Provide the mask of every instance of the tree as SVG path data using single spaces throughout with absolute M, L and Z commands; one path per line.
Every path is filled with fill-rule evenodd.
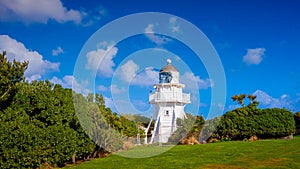
M 252 106 L 257 107 L 259 104 L 259 102 L 255 100 L 257 97 L 257 96 L 250 94 L 249 93 L 247 97 L 250 101 L 249 107 L 250 106 Z
M 97 102 L 99 106 L 105 106 L 105 100 L 103 95 L 101 93 L 100 96 L 97 92 L 95 99 L 96 99 L 96 104 Z
M 21 63 L 14 60 L 13 62 L 9 62 L 6 57 L 6 53 L 4 50 L 1 55 L 1 52 L 0 55 L 0 103 L 0 110 L 3 110 L 10 105 L 7 104 L 11 103 L 11 101 L 16 92 L 16 85 L 20 82 L 24 81 L 25 80 L 24 73 L 26 71 L 28 64 L 28 62 L 23 62 Z
M 95 145 L 85 133 L 80 124 L 75 113 L 72 97 L 72 90 L 63 88 L 59 85 L 55 85 L 47 81 L 34 81 L 30 84 L 26 82 L 19 83 L 16 87 L 16 92 L 10 105 L 2 111 L 0 111 L 0 141 L 1 145 L 0 150 L 0 168 L 40 168 L 45 162 L 53 166 L 57 166 L 62 165 L 73 157 L 84 158 L 91 155 L 95 149 Z M 85 102 L 87 102 L 83 96 Z
M 234 102 L 238 100 L 238 95 L 235 95 L 231 97 L 232 101 Z
M 94 102 L 94 95 L 95 94 L 89 93 L 87 97 L 87 101 L 90 102 Z
M 238 96 L 238 100 L 237 100 L 240 105 L 241 103 L 242 107 L 246 106 L 244 104 L 244 100 L 246 97 L 246 95 L 245 94 L 241 94 Z
M 102 153 L 104 149 L 114 151 L 121 150 L 124 137 L 129 136 L 135 136 L 138 132 L 135 123 L 125 118 L 120 118 L 117 113 L 113 113 L 105 104 L 103 95 L 97 95 L 89 94 L 86 98 L 81 94 L 76 93 L 70 89 L 65 89 L 60 85 L 55 85 L 48 80 L 40 81 L 25 82 L 24 73 L 27 67 L 28 62 L 21 63 L 16 61 L 10 62 L 5 57 L 6 53 L 4 51 L 0 56 L 0 158 L 0 168 L 42 168 L 43 164 L 49 164 L 52 166 L 60 166 L 69 161 L 75 162 L 76 159 L 82 159 L 90 157 L 95 157 L 98 153 Z M 94 139 L 98 145 L 93 142 L 90 137 Z
M 296 134 L 300 134 L 300 111 L 296 113 L 295 112 L 294 117 L 296 128 L 297 132 L 296 130 Z
M 250 94 L 249 93 L 247 97 L 250 101 L 250 103 L 253 103 L 255 100 L 257 96 Z
M 245 94 L 241 94 L 239 95 L 235 95 L 231 97 L 234 103 L 236 100 L 241 106 L 242 104 L 242 107 L 246 106 L 244 104 L 244 100 L 246 97 L 246 95 Z

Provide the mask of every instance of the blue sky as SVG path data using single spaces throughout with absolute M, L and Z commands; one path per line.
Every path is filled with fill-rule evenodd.
M 211 1 L 194 1 L 190 0 L 180 1 L 160 1 L 156 0 L 148 1 L 117 1 L 43 0 L 1 0 L 0 5 L 0 50 L 8 51 L 8 58 L 20 61 L 29 60 L 30 64 L 25 74 L 28 81 L 48 79 L 65 87 L 72 87 L 79 92 L 86 93 L 94 91 L 105 96 L 107 105 L 119 113 L 139 113 L 150 116 L 152 110 L 147 101 L 153 83 L 157 82 L 157 71 L 166 64 L 166 59 L 170 57 L 173 64 L 180 70 L 182 82 L 186 84 L 186 92 L 191 93 L 193 104 L 186 106 L 186 111 L 194 114 L 201 113 L 207 115 L 211 106 L 223 112 L 238 106 L 230 100 L 232 95 L 243 93 L 257 95 L 261 108 L 272 107 L 284 107 L 294 112 L 300 111 L 300 69 L 299 65 L 300 13 L 298 9 L 300 2 L 293 0 L 286 1 L 280 0 L 263 2 L 254 0 L 230 1 L 215 0 Z M 144 25 L 143 34 L 132 36 L 117 43 L 113 41 L 100 41 L 95 44 L 95 48 L 85 53 L 80 53 L 82 49 L 92 35 L 103 26 L 121 17 L 141 12 L 160 12 L 172 15 L 167 23 L 169 32 L 192 36 L 187 31 L 183 32 L 183 25 L 180 25 L 180 18 L 193 24 L 205 34 L 217 52 L 223 67 L 226 79 L 226 103 L 212 102 L 212 89 L 217 86 L 216 79 L 210 77 L 205 65 L 189 47 L 174 38 L 155 34 L 160 25 L 154 20 Z M 92 80 L 77 79 L 73 74 L 76 63 L 82 54 L 86 62 L 79 68 L 84 72 L 94 71 L 96 74 Z M 125 27 L 135 29 L 139 23 L 127 25 L 122 25 L 108 34 L 125 31 Z M 105 52 L 107 54 L 99 67 L 98 62 Z M 90 88 L 91 83 L 95 83 L 94 87 Z

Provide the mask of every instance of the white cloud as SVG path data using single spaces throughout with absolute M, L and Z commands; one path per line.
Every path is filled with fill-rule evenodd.
M 82 22 L 82 25 L 86 27 L 89 26 L 90 26 L 98 22 L 104 17 L 106 16 L 108 12 L 107 11 L 103 6 L 98 6 L 100 7 L 97 7 L 92 10 L 90 9 L 88 12 L 84 12 L 83 15 L 84 18 Z M 91 17 L 88 17 L 89 16 Z
M 103 92 L 107 92 L 109 91 L 113 94 L 121 94 L 127 91 L 126 90 L 124 87 L 115 85 L 114 83 L 113 85 L 112 85 L 108 87 L 104 86 L 105 85 L 100 85 L 98 88 L 99 91 Z
M 175 17 L 171 17 L 169 20 L 169 22 L 170 28 L 173 33 L 179 32 L 180 30 L 180 28 L 177 23 L 177 18 Z
M 224 110 L 225 107 L 224 104 L 218 103 L 217 106 L 220 110 Z
M 148 24 L 148 25 L 145 29 L 145 33 L 153 34 L 155 32 L 153 31 L 154 25 L 152 24 Z
M 148 86 L 158 83 L 158 72 L 156 71 L 151 67 L 149 67 L 139 72 L 140 67 L 132 60 L 128 60 L 126 63 L 121 66 L 118 72 L 119 77 L 124 81 L 130 83 L 130 85 Z
M 259 90 L 257 90 L 252 94 L 257 96 L 256 100 L 261 104 L 259 105 L 265 106 L 263 107 L 274 108 L 274 107 L 281 108 L 294 109 L 294 106 L 292 105 L 292 101 L 289 100 L 287 95 L 281 95 L 284 97 L 278 98 L 274 98 L 266 93 L 266 92 Z
M 242 107 L 240 105 L 236 104 L 232 105 L 229 105 L 228 107 L 228 111 L 229 111 Z
M 191 72 L 185 72 L 183 76 L 181 78 L 181 82 L 185 84 L 186 84 L 187 89 L 208 89 L 208 88 L 213 86 L 213 82 L 212 80 L 208 78 L 204 79 L 201 79 L 200 76 L 196 76 Z M 197 85 L 197 86 L 195 85 L 196 83 Z
M 192 103 L 199 103 L 199 104 L 201 108 L 201 104 L 204 104 L 202 105 L 203 107 L 205 103 L 201 103 L 200 100 L 199 95 L 199 91 L 197 90 L 190 90 L 186 92 L 190 93 L 190 99 Z
M 285 99 L 289 97 L 288 96 L 287 94 L 283 94 L 281 97 L 281 99 Z
M 102 92 L 106 92 L 107 91 L 107 87 L 103 86 L 105 85 L 100 85 L 99 87 L 98 85 L 98 90 Z
M 114 72 L 113 68 L 115 65 L 114 61 L 113 63 L 113 58 L 116 56 L 118 49 L 112 45 L 108 45 L 108 43 L 107 42 L 103 42 L 99 45 L 103 48 L 99 48 L 96 50 L 88 52 L 86 58 L 87 56 L 87 64 L 85 65 L 86 69 L 94 70 L 98 70 L 98 75 L 102 76 L 103 77 L 110 77 L 112 76 Z
M 169 23 L 175 25 L 177 22 L 177 18 L 176 17 L 172 17 L 169 19 Z
M 199 102 L 199 107 L 206 107 L 209 106 L 205 103 Z M 197 99 L 197 101 L 198 101 L 198 100 Z
M 137 109 L 138 110 L 143 111 L 144 110 L 148 110 L 146 109 L 150 106 L 149 105 L 148 103 L 141 100 L 134 100 L 130 103 L 132 103 L 133 107 Z
M 42 23 L 46 23 L 50 20 L 54 20 L 60 23 L 71 21 L 76 23 L 80 23 L 83 17 L 83 13 L 77 10 L 72 9 L 68 9 L 62 4 L 61 0 L 0 0 L 0 19 L 2 20 L 9 21 L 13 20 L 14 21 L 21 21 L 27 23 L 37 22 Z
M 59 63 L 53 63 L 47 60 L 44 60 L 42 55 L 40 54 L 36 51 L 32 51 L 26 48 L 23 43 L 17 41 L 17 40 L 13 39 L 6 35 L 0 35 L 0 51 L 4 50 L 7 52 L 7 56 L 8 60 L 12 62 L 15 58 L 15 60 L 21 62 L 25 61 L 29 61 L 29 64 L 27 69 L 25 72 L 25 76 L 28 81 L 37 80 L 47 73 L 53 71 L 59 71 Z
M 132 81 L 132 79 L 136 76 L 138 69 L 139 71 L 139 66 L 132 60 L 128 60 L 127 62 L 120 67 L 120 71 L 119 72 L 120 78 L 126 82 L 128 82 Z
M 62 78 L 64 79 L 60 79 L 55 76 L 50 80 L 51 82 L 55 84 L 59 84 L 63 86 L 61 87 L 68 88 L 72 88 L 76 93 L 80 93 L 86 96 L 90 93 L 91 93 L 91 90 L 90 90 L 85 87 L 89 84 L 88 83 L 87 81 L 81 82 L 81 83 L 76 80 L 74 76 L 70 75 L 67 75 Z
M 158 35 L 155 34 L 154 29 L 154 25 L 152 24 L 148 24 L 148 25 L 145 29 L 145 33 L 148 38 L 157 45 L 160 46 L 170 41 L 171 41 L 171 39 L 164 36 Z
M 53 49 L 52 52 L 53 57 L 54 56 L 58 56 L 60 54 L 64 53 L 63 49 L 59 46 L 59 47 L 56 48 L 58 49 Z
M 254 64 L 258 65 L 259 64 L 260 64 L 263 59 L 264 54 L 265 50 L 265 48 L 257 48 L 255 49 L 249 49 L 248 48 L 247 53 L 244 57 L 243 55 L 243 62 L 244 62 L 249 65 Z
M 150 67 L 141 72 L 137 74 L 131 82 L 132 85 L 147 86 L 153 86 L 151 85 L 156 84 L 160 81 L 158 79 L 159 75 L 159 72 L 155 71 L 152 67 Z
M 120 94 L 126 92 L 126 89 L 125 88 L 121 86 L 119 87 L 116 85 L 111 85 L 110 88 L 112 94 Z

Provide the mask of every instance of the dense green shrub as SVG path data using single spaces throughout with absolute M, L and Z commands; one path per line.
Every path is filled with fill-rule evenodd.
M 8 62 L 4 51 L 0 56 L 0 132 L 0 168 L 38 168 L 45 164 L 53 166 L 60 166 L 69 161 L 97 156 L 107 149 L 114 151 L 121 149 L 124 137 L 129 137 L 137 135 L 138 131 L 135 123 L 112 112 L 109 108 L 105 107 L 105 103 L 102 95 L 95 95 L 91 94 L 85 97 L 83 95 L 74 93 L 71 89 L 66 89 L 59 85 L 55 85 L 47 81 L 34 81 L 30 83 L 24 81 L 24 71 L 26 70 L 28 63 Z M 91 140 L 96 137 L 97 145 Z M 78 103 L 74 106 L 74 101 Z M 78 116 L 82 119 L 79 121 Z
M 84 97 L 80 94 L 75 94 L 69 89 L 65 89 L 58 85 L 54 85 L 48 81 L 35 81 L 30 84 L 25 82 L 19 84 L 18 89 L 9 107 L 0 112 L 0 168 L 35 168 L 47 163 L 53 166 L 58 166 L 62 165 L 66 162 L 80 158 L 94 157 L 105 150 L 116 151 L 122 149 L 123 141 L 126 137 L 136 136 L 138 131 L 135 123 L 113 112 L 108 108 L 96 102 L 88 102 L 86 97 Z M 76 98 L 80 101 L 79 105 L 83 107 L 79 112 L 75 113 L 72 96 Z M 89 124 L 84 126 L 85 130 L 82 128 L 77 115 L 84 119 L 83 114 Z M 89 137 L 84 131 L 90 132 Z M 92 140 L 96 141 L 96 145 Z
M 293 114 L 289 111 L 285 109 L 274 108 L 270 109 L 258 109 L 256 106 L 250 105 L 245 107 L 239 108 L 228 112 L 222 116 L 216 130 L 213 134 L 212 137 L 219 139 L 230 138 L 234 140 L 242 140 L 246 138 L 248 139 L 252 136 L 257 136 L 260 138 L 277 138 L 287 136 L 295 132 L 295 124 Z
M 294 118 L 296 126 L 296 134 L 300 134 L 300 112 L 298 112 L 294 114 Z
M 293 113 L 285 109 L 273 108 L 271 109 L 263 109 L 260 118 L 258 125 L 259 127 L 260 125 L 260 130 L 257 131 L 261 132 L 257 135 L 260 138 L 274 138 L 287 136 L 295 133 L 295 122 L 293 118 Z M 264 119 L 264 121 L 262 120 L 260 119 Z
M 60 165 L 68 161 L 75 155 L 78 157 L 93 153 L 95 145 L 82 130 L 80 126 L 73 107 L 72 100 L 72 90 L 64 89 L 58 85 L 55 86 L 47 81 L 42 81 L 38 82 L 36 81 L 29 84 L 24 82 L 24 83 L 19 84 L 18 89 L 10 106 L 3 111 L 0 116 L 0 124 L 1 132 L 0 136 L 1 150 L 0 158 L 1 168 L 35 168 L 40 166 L 45 163 L 55 166 Z M 85 149 L 81 147 L 90 147 Z

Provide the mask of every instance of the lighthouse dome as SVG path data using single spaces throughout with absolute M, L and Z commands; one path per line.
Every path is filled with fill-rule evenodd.
M 161 72 L 178 72 L 177 68 L 175 67 L 171 64 L 171 60 L 169 58 L 167 61 L 167 65 L 163 67 L 160 71 Z

